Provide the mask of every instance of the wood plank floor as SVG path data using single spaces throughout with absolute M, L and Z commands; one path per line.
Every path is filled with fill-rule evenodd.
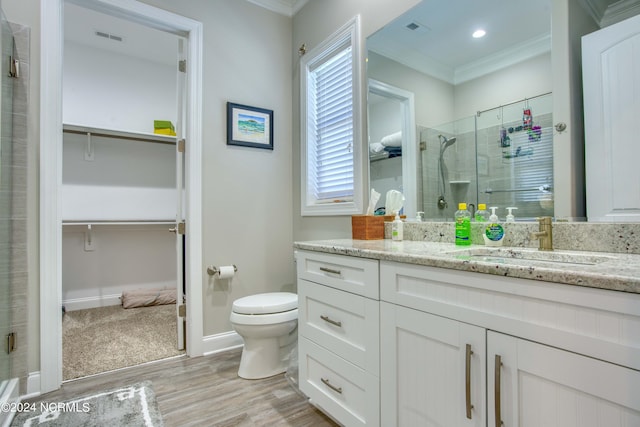
M 282 374 L 262 380 L 245 380 L 237 377 L 241 348 L 214 355 L 194 358 L 182 357 L 124 369 L 64 383 L 61 389 L 48 393 L 30 401 L 40 401 L 59 402 L 84 395 L 146 380 L 152 381 L 159 407 L 166 427 L 209 426 L 301 426 L 338 426 L 333 421 L 307 402 L 305 398 L 294 390 Z

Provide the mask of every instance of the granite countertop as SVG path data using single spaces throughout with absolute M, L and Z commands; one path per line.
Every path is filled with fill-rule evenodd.
M 534 248 L 508 247 L 491 248 L 480 245 L 460 246 L 450 243 L 419 241 L 365 240 L 338 239 L 334 240 L 303 241 L 294 243 L 294 247 L 298 249 L 429 266 L 512 277 L 537 280 L 634 293 L 640 293 L 640 254 L 634 254 L 557 250 L 551 255 L 547 252 L 541 253 Z M 554 262 L 534 258 L 551 256 L 559 260 Z

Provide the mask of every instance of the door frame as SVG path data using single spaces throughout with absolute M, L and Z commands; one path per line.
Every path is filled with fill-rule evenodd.
M 372 93 L 379 96 L 399 101 L 402 107 L 402 165 L 403 193 L 405 197 L 404 206 L 404 212 L 408 218 L 415 218 L 418 207 L 418 203 L 420 199 L 418 191 L 418 179 L 417 166 L 420 152 L 418 150 L 415 119 L 415 104 L 413 92 L 402 89 L 372 78 L 368 78 L 368 93 Z M 367 165 L 370 167 L 370 160 Z
M 39 185 L 40 217 L 39 221 L 40 287 L 40 392 L 44 393 L 58 389 L 62 383 L 62 328 L 60 319 L 62 303 L 62 230 L 60 190 L 62 182 L 62 110 L 63 32 L 63 7 L 65 0 L 40 0 L 41 23 L 40 86 L 40 144 Z M 185 127 L 187 143 L 185 158 L 186 173 L 185 178 L 185 218 L 187 226 L 185 271 L 186 275 L 187 319 L 187 356 L 194 357 L 203 355 L 203 309 L 201 299 L 203 286 L 202 257 L 202 99 L 203 29 L 202 23 L 135 0 L 66 0 L 87 7 L 130 19 L 142 24 L 174 33 L 188 38 L 187 94 Z

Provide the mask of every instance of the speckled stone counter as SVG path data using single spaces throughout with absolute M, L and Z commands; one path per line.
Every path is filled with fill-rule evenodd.
M 388 239 L 380 240 L 364 240 L 338 239 L 334 240 L 295 242 L 294 247 L 298 249 L 422 265 L 511 277 L 537 280 L 634 293 L 640 293 L 640 254 L 615 252 L 574 252 L 581 260 L 588 259 L 592 255 L 595 261 L 591 263 L 565 263 L 526 259 L 518 259 L 517 256 L 526 257 L 529 253 L 533 258 L 538 250 L 531 248 L 502 246 L 497 255 L 516 256 L 505 261 L 497 258 L 468 256 L 465 252 L 471 248 L 475 250 L 488 251 L 492 249 L 479 244 L 466 247 L 457 246 L 453 243 L 421 240 L 417 241 L 407 240 L 398 243 Z M 570 260 L 572 252 L 567 250 L 555 250 L 556 255 L 566 254 Z M 451 242 L 452 230 L 441 231 L 447 238 Z M 444 228 L 451 224 L 441 223 Z M 407 228 L 405 228 L 405 240 L 407 237 Z

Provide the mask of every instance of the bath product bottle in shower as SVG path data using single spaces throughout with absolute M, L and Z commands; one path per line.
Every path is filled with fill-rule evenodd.
M 489 219 L 489 213 L 486 209 L 486 204 L 482 203 L 478 203 L 478 209 L 475 213 L 475 217 L 474 218 L 476 222 L 487 222 Z
M 458 245 L 467 246 L 471 244 L 471 215 L 467 208 L 467 203 L 459 203 L 458 207 L 458 211 L 455 212 L 455 244 Z
M 397 241 L 402 241 L 403 239 L 403 223 L 399 216 L 399 212 L 397 211 L 396 210 L 396 215 L 394 220 L 392 223 L 392 240 Z
M 486 246 L 502 246 L 503 241 L 505 233 L 503 227 L 498 222 L 498 218 L 495 213 L 496 207 L 491 207 L 492 214 L 489 218 L 489 222 L 484 230 L 483 237 Z

